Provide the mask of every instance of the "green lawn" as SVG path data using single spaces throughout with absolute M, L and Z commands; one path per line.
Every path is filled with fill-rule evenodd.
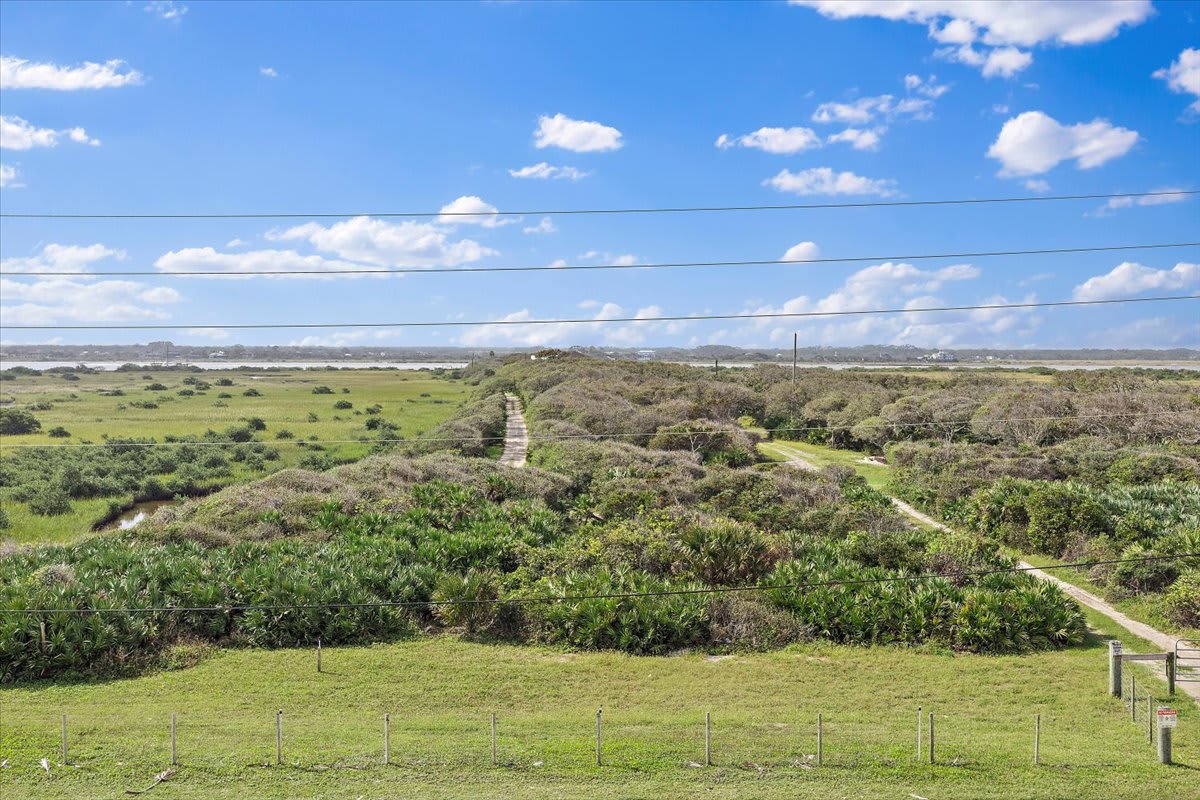
M 371 647 L 326 648 L 318 675 L 312 650 L 224 651 L 188 669 L 131 679 L 77 684 L 33 684 L 0 690 L 0 760 L 0 794 L 6 797 L 115 797 L 125 789 L 142 788 L 167 764 L 170 713 L 178 713 L 179 772 L 151 793 L 162 798 L 445 797 L 847 797 L 1100 798 L 1129 787 L 1173 797 L 1186 797 L 1200 762 L 1200 712 L 1183 700 L 1175 742 L 1176 768 L 1156 766 L 1144 724 L 1131 722 L 1120 701 L 1106 697 L 1106 649 L 1098 637 L 1073 650 L 1025 656 L 971 656 L 897 648 L 861 648 L 815 643 L 773 653 L 715 659 L 696 654 L 659 658 L 479 644 L 439 637 Z M 936 712 L 938 766 L 915 762 L 916 706 Z M 689 767 L 703 760 L 703 716 L 712 712 L 714 768 Z M 69 714 L 72 767 L 59 766 L 60 714 Z M 595 768 L 595 711 L 604 707 L 604 767 Z M 489 714 L 498 713 L 500 769 L 490 767 Z M 824 714 L 824 766 L 813 769 L 816 713 Z M 275 766 L 275 710 L 284 710 L 284 767 Z M 392 766 L 381 765 L 383 713 L 391 713 Z M 1034 715 L 1042 714 L 1042 767 L 1032 765 Z M 1165 691 L 1139 669 L 1139 686 Z M 42 757 L 52 762 L 49 775 L 37 763 Z
M 777 439 L 759 444 L 762 453 L 773 460 L 783 461 L 788 459 L 787 449 L 798 451 L 811 463 L 819 467 L 834 465 L 841 465 L 850 467 L 864 477 L 872 487 L 880 491 L 885 491 L 888 474 L 888 466 L 864 462 L 865 454 L 861 452 L 836 449 L 825 446 L 790 440 Z
M 460 381 L 436 377 L 431 372 L 365 370 L 213 371 L 201 372 L 145 371 L 81 375 L 80 381 L 64 381 L 59 375 L 25 376 L 0 384 L 0 396 L 13 401 L 9 407 L 27 407 L 38 402 L 49 402 L 50 410 L 33 412 L 43 426 L 38 434 L 4 436 L 2 458 L 10 445 L 103 442 L 103 436 L 163 439 L 167 435 L 194 439 L 210 428 L 219 431 L 253 417 L 261 417 L 268 427 L 255 437 L 279 448 L 281 457 L 271 468 L 293 466 L 311 451 L 297 446 L 298 440 L 351 440 L 376 435 L 365 428 L 367 406 L 382 405 L 381 418 L 398 426 L 401 436 L 419 436 L 453 415 L 472 390 Z M 72 513 L 54 518 L 31 515 L 24 503 L 4 501 L 12 525 L 3 535 L 21 542 L 62 542 L 87 533 L 106 514 L 110 500 L 129 501 L 128 497 L 73 501 Z M 359 458 L 367 453 L 371 445 L 355 442 L 325 445 L 327 452 L 340 461 Z M 179 396 L 177 391 L 190 388 L 181 382 L 192 375 L 213 385 L 203 395 Z M 255 479 L 264 475 L 235 464 L 230 483 Z M 50 438 L 47 431 L 60 426 L 70 431 L 70 438 Z M 137 409 L 130 404 L 135 401 L 156 401 L 157 409 Z M 145 386 L 155 382 L 167 385 L 167 391 L 145 391 Z M 277 441 L 276 434 L 285 428 L 297 438 Z M 333 408 L 337 401 L 350 401 L 354 407 L 345 411 Z M 335 394 L 313 394 L 313 387 L 329 386 Z M 233 387 L 215 385 L 222 377 L 233 381 Z M 105 396 L 101 391 L 121 390 L 124 396 Z M 262 396 L 243 396 L 251 387 Z

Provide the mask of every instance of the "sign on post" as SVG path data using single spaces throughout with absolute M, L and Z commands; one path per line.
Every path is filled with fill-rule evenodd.
M 1160 708 L 1157 710 L 1158 726 L 1165 729 L 1170 728 L 1175 728 L 1177 723 L 1177 710 L 1169 708 Z

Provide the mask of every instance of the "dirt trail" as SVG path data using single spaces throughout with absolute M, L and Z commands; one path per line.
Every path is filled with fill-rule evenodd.
M 1018 565 L 1037 578 L 1051 582 L 1082 605 L 1092 609 L 1107 617 L 1129 632 L 1153 644 L 1156 649 L 1164 652 L 1173 651 L 1175 647 L 1175 638 L 1146 624 L 1130 618 L 1096 595 L 1058 578 L 1024 561 L 1018 561 Z M 950 528 L 898 498 L 889 497 L 896 508 L 915 521 L 942 531 L 951 532 Z M 810 471 L 819 469 L 814 463 L 808 460 L 803 452 L 784 445 L 770 443 L 778 452 L 788 458 L 787 464 L 797 468 Z M 1176 689 L 1200 701 L 1200 682 L 1179 682 Z M 1165 680 L 1163 668 L 1159 664 L 1147 662 L 1143 664 Z
M 504 451 L 499 461 L 500 464 L 519 468 L 526 465 L 528 445 L 528 432 L 520 401 L 516 395 L 506 393 L 506 430 Z

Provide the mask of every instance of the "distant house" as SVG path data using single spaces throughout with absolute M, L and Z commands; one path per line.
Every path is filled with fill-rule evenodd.
M 656 352 L 653 350 L 646 349 L 637 351 L 636 358 L 639 361 L 650 361 L 655 358 Z
M 934 363 L 953 363 L 959 361 L 954 354 L 943 351 L 937 351 L 931 354 L 924 354 L 917 357 L 919 361 Z
M 213 359 L 220 359 L 226 357 L 226 353 L 223 351 L 215 351 L 208 354 L 208 358 Z

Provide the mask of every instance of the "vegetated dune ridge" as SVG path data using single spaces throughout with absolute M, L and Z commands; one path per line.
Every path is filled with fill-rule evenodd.
M 965 426 L 886 423 L 897 438 L 970 439 L 988 449 L 1002 436 L 1072 431 L 1073 422 L 1012 430 L 998 408 L 1033 402 L 1012 393 L 1040 395 L 1052 405 L 1073 393 L 1076 406 L 1095 401 L 1102 390 L 1021 385 L 1008 377 L 864 375 L 815 371 L 792 387 L 783 370 L 761 369 L 712 375 L 684 366 L 603 363 L 550 353 L 540 361 L 477 365 L 469 374 L 480 385 L 478 401 L 419 445 L 411 445 L 326 472 L 289 471 L 159 513 L 136 535 L 100 538 L 74 547 L 35 549 L 4 557 L 2 601 L 7 607 L 221 606 L 404 602 L 404 607 L 59 616 L 51 620 L 53 647 L 42 651 L 35 621 L 4 622 L 0 667 L 6 680 L 61 673 L 143 668 L 174 642 L 193 639 L 232 644 L 278 645 L 370 641 L 447 628 L 469 636 L 656 654 L 693 646 L 717 650 L 770 648 L 813 637 L 853 643 L 934 642 L 965 650 L 1010 652 L 1071 645 L 1083 636 L 1080 611 L 1057 590 L 1021 574 L 969 578 L 966 573 L 1011 565 L 992 539 L 975 530 L 957 534 L 913 529 L 883 496 L 848 468 L 806 473 L 756 464 L 755 437 L 736 422 L 746 416 L 776 431 L 799 429 L 866 448 L 874 446 L 840 419 L 880 417 L 956 395 Z M 504 428 L 503 392 L 523 397 L 534 433 L 529 470 L 503 470 L 483 456 Z M 618 598 L 589 596 L 758 584 L 780 587 L 769 591 Z M 1162 451 L 1180 427 L 1119 428 L 1134 447 Z M 1165 382 L 1134 399 L 1186 407 L 1188 388 Z M 538 596 L 576 598 L 554 603 L 427 605 L 430 600 L 489 600 Z M 936 580 L 898 581 L 894 578 L 925 572 L 946 573 Z

